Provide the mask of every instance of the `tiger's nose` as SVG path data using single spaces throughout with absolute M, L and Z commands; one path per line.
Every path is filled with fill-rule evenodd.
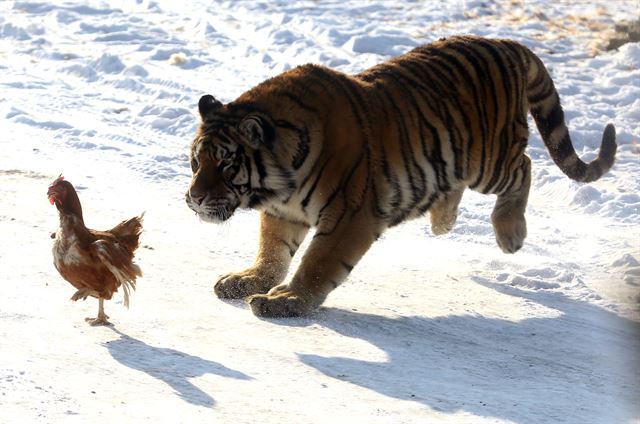
M 206 194 L 203 194 L 195 192 L 190 191 L 189 194 L 189 195 L 193 202 L 197 204 L 197 205 L 201 205 L 204 200 L 206 196 Z

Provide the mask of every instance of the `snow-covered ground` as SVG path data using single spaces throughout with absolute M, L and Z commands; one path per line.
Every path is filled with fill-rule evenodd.
M 640 44 L 629 44 L 609 53 L 596 49 L 617 20 L 638 18 L 640 2 L 632 1 L 353 1 L 186 2 L 125 0 L 104 2 L 0 2 L 0 269 L 3 279 L 0 300 L 0 423 L 55 422 L 412 423 L 640 423 Z M 424 42 L 459 33 L 516 38 L 538 53 L 550 69 L 561 96 L 576 150 L 587 160 L 595 157 L 605 123 L 616 123 L 619 147 L 616 166 L 598 182 L 585 186 L 567 179 L 552 162 L 533 127 L 528 151 L 533 160 L 533 183 L 528 212 L 529 237 L 520 253 L 505 256 L 495 244 L 489 217 L 495 198 L 466 192 L 456 228 L 448 236 L 432 237 L 426 217 L 387 231 L 319 312 L 305 319 L 260 320 L 241 302 L 222 302 L 211 291 L 217 276 L 249 266 L 257 247 L 257 213 L 244 211 L 222 226 L 200 223 L 183 202 L 190 175 L 186 152 L 197 124 L 196 103 L 207 92 L 227 103 L 258 82 L 299 64 L 315 62 L 353 73 Z M 57 273 L 52 264 L 50 234 L 58 225 L 57 211 L 46 200 L 47 185 L 62 172 L 78 189 L 89 227 L 104 228 L 146 210 L 145 230 L 137 259 L 145 273 L 127 311 L 119 294 L 105 305 L 114 327 L 89 328 L 82 318 L 96 313 L 97 301 L 68 302 L 73 290 Z

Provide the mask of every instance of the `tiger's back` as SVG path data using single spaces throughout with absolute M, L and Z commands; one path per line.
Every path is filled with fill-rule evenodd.
M 359 75 L 360 79 L 373 86 L 372 94 L 384 110 L 380 125 L 391 130 L 381 143 L 397 151 L 400 146 L 407 146 L 414 153 L 421 153 L 423 157 L 406 159 L 409 155 L 395 155 L 403 161 L 394 163 L 394 167 L 408 169 L 404 186 L 409 185 L 412 191 L 422 193 L 447 192 L 461 184 L 484 193 L 495 193 L 504 188 L 514 169 L 513 160 L 521 155 L 526 145 L 528 134 L 526 115 L 528 108 L 526 89 L 527 78 L 525 49 L 517 43 L 507 40 L 479 40 L 467 37 L 457 37 L 417 48 L 404 55 L 381 64 Z M 426 178 L 426 189 L 421 169 L 429 173 L 430 178 Z
M 299 315 L 318 306 L 330 291 L 346 278 L 354 265 L 386 228 L 429 211 L 433 233 L 441 234 L 450 230 L 456 221 L 458 204 L 466 188 L 498 195 L 492 218 L 497 244 L 509 254 L 519 250 L 526 236 L 525 212 L 531 177 L 531 164 L 525 152 L 528 135 L 527 114 L 530 110 L 553 160 L 565 174 L 578 181 L 594 181 L 611 167 L 616 150 L 614 126 L 607 125 L 599 157 L 587 165 L 578 158 L 571 143 L 556 89 L 544 65 L 529 49 L 516 42 L 472 37 L 454 37 L 429 44 L 352 76 L 316 65 L 301 66 L 264 82 L 227 105 L 201 101 L 200 110 L 203 121 L 192 150 L 192 158 L 207 144 L 233 151 L 234 167 L 220 153 L 212 154 L 211 162 L 227 171 L 225 195 L 237 207 L 253 207 L 263 210 L 260 249 L 255 265 L 242 273 L 223 277 L 215 287 L 219 297 L 237 297 L 256 294 L 251 301 L 254 312 L 261 315 Z M 273 287 L 283 279 L 292 257 L 310 227 L 316 227 L 316 234 L 291 283 Z M 186 200 L 203 199 L 198 183 L 201 170 L 194 170 L 194 179 Z M 221 196 L 208 194 L 220 203 Z M 198 212 L 194 201 L 189 205 Z
M 313 98 L 330 97 L 325 101 L 339 111 L 326 125 L 339 129 L 338 134 L 323 138 L 331 151 L 353 150 L 351 157 L 367 156 L 368 168 L 383 195 L 379 196 L 376 208 L 383 217 L 389 216 L 392 223 L 401 222 L 404 218 L 425 213 L 439 196 L 463 186 L 485 193 L 501 194 L 524 178 L 523 154 L 529 134 L 527 117 L 530 107 L 552 156 L 564 172 L 574 179 L 592 181 L 610 168 L 615 152 L 614 137 L 610 126 L 605 139 L 605 158 L 593 164 L 589 170 L 576 156 L 570 141 L 556 91 L 544 66 L 529 49 L 511 40 L 495 40 L 472 37 L 454 37 L 418 48 L 351 77 L 324 68 L 314 67 L 305 80 L 313 79 L 318 90 L 312 93 Z M 344 131 L 351 124 L 356 131 Z M 350 172 L 348 166 L 341 172 Z

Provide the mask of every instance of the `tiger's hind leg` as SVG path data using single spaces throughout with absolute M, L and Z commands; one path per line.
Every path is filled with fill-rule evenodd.
M 434 203 L 429 210 L 432 232 L 436 235 L 441 235 L 447 233 L 452 230 L 457 218 L 458 211 L 458 207 L 464 191 L 464 187 L 462 188 L 450 191 Z
M 524 214 L 526 209 L 531 181 L 531 161 L 526 155 L 522 154 L 520 165 L 512 171 L 511 181 L 503 192 L 499 194 L 491 216 L 497 243 L 502 250 L 506 253 L 514 253 L 522 247 L 525 238 L 527 234 L 526 222 Z

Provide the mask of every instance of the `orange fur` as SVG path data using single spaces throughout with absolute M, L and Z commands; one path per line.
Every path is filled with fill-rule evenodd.
M 611 167 L 615 153 L 615 131 L 610 124 L 605 131 L 600 157 L 587 165 L 578 158 L 571 143 L 556 90 L 543 64 L 529 49 L 513 41 L 484 39 L 477 37 L 454 37 L 420 47 L 353 76 L 315 65 L 300 66 L 257 85 L 226 106 L 207 95 L 198 103 L 202 121 L 190 150 L 194 175 L 186 197 L 188 205 L 205 221 L 226 221 L 237 207 L 262 210 L 260 250 L 255 265 L 244 272 L 226 275 L 215 285 L 218 297 L 250 297 L 250 303 L 255 314 L 266 316 L 304 315 L 318 306 L 341 283 L 379 235 L 387 228 L 430 211 L 433 233 L 441 234 L 452 229 L 462 193 L 466 188 L 499 195 L 492 217 L 498 245 L 509 254 L 519 250 L 526 235 L 525 213 L 530 181 L 530 160 L 524 153 L 528 136 L 527 113 L 531 112 L 554 161 L 568 176 L 579 181 L 593 181 Z M 278 285 L 286 274 L 291 258 L 311 226 L 317 231 L 290 283 Z

